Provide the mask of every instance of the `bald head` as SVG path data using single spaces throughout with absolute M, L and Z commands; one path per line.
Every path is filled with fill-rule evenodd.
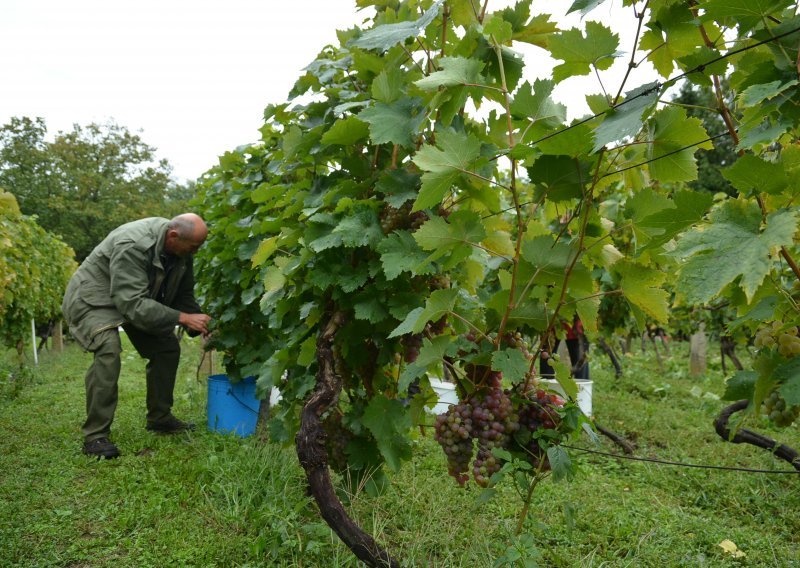
M 208 232 L 207 226 L 201 217 L 193 213 L 185 213 L 175 217 L 168 223 L 165 244 L 165 250 L 169 253 L 178 256 L 185 256 L 193 254 L 197 251 L 204 242 L 207 236 Z

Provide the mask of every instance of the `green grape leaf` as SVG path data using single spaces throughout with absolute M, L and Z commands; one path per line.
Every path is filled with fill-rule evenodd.
M 761 105 L 746 109 L 743 115 L 742 124 L 739 130 L 740 140 L 736 150 L 746 150 L 761 144 L 769 144 L 775 141 L 785 132 L 793 127 L 793 122 L 782 116 L 775 119 L 771 116 L 774 105 Z
M 493 14 L 484 21 L 483 30 L 485 34 L 492 37 L 493 41 L 499 44 L 505 44 L 510 41 L 513 35 L 513 27 L 511 23 L 504 20 L 501 14 Z
M 772 379 L 780 384 L 779 392 L 789 406 L 800 405 L 800 358 L 795 357 L 787 362 L 779 365 L 775 369 L 772 374 Z
M 450 215 L 449 220 L 436 216 L 424 223 L 412 236 L 424 250 L 434 250 L 462 245 L 462 244 L 473 245 L 482 241 L 486 236 L 486 231 L 478 215 L 469 211 L 458 211 Z
M 369 127 L 365 122 L 354 116 L 349 116 L 346 118 L 337 120 L 331 127 L 321 138 L 321 143 L 330 145 L 335 144 L 347 146 L 351 145 L 360 140 L 368 138 L 369 132 Z
M 590 74 L 593 66 L 600 70 L 608 69 L 613 63 L 614 59 L 620 55 L 617 51 L 619 43 L 618 35 L 613 33 L 610 29 L 597 22 L 590 21 L 586 23 L 586 34 L 585 38 L 581 29 L 573 28 L 550 36 L 547 44 L 554 59 L 565 61 L 553 69 L 553 80 L 557 83 L 570 77 Z
M 304 367 L 308 367 L 313 364 L 316 359 L 316 336 L 311 335 L 302 342 L 300 352 L 297 359 L 297 364 Z
M 458 86 L 468 84 L 480 84 L 482 80 L 480 73 L 484 65 L 481 61 L 474 59 L 459 57 L 443 57 L 438 61 L 441 69 L 415 82 L 417 86 L 424 90 L 435 90 L 441 87 L 447 87 Z
M 547 49 L 549 40 L 558 30 L 557 24 L 550 21 L 550 14 L 541 14 L 535 16 L 519 31 L 515 30 L 512 36 L 512 40 L 527 43 L 539 47 L 543 49 Z
M 422 178 L 422 187 L 413 208 L 415 211 L 432 207 L 439 204 L 454 182 L 464 173 L 468 173 L 471 165 L 480 155 L 481 144 L 479 140 L 465 133 L 450 131 L 445 131 L 438 134 L 436 146 L 430 145 L 425 145 L 415 154 L 413 161 L 419 168 L 426 172 Z
M 390 333 L 388 337 L 391 338 L 397 337 L 411 333 L 413 333 L 418 321 L 425 310 L 425 307 L 418 307 L 408 313 L 403 322 L 399 325 Z
M 410 459 L 412 446 L 407 434 L 411 426 L 411 420 L 402 403 L 396 399 L 388 399 L 382 395 L 376 395 L 369 402 L 362 417 L 362 422 L 375 438 L 379 449 L 388 466 L 394 471 L 399 471 L 402 461 Z
M 530 367 L 530 362 L 519 349 L 507 349 L 493 352 L 492 357 L 492 369 L 503 373 L 503 378 L 508 380 L 515 384 L 523 380 Z
M 444 0 L 436 0 L 430 8 L 418 19 L 414 21 L 406 21 L 380 25 L 364 32 L 361 36 L 350 41 L 350 45 L 364 49 L 386 51 L 395 45 L 417 36 L 431 23 L 438 14 Z
M 700 46 L 691 53 L 683 56 L 677 59 L 682 69 L 687 70 L 702 69 L 698 72 L 692 72 L 687 75 L 688 79 L 695 84 L 705 86 L 711 88 L 713 83 L 710 75 L 726 75 L 727 63 L 727 59 L 721 57 L 719 51 L 705 46 Z
M 391 104 L 404 96 L 405 79 L 405 75 L 399 68 L 391 67 L 382 70 L 373 81 L 371 88 L 372 98 L 380 102 L 387 104 Z
M 375 186 L 375 189 L 385 195 L 385 201 L 393 207 L 400 208 L 405 202 L 416 198 L 421 177 L 419 174 L 410 172 L 406 169 L 394 169 L 382 173 L 381 176 Z
M 378 246 L 378 250 L 381 254 L 381 261 L 387 280 L 394 280 L 403 272 L 409 272 L 413 274 L 425 274 L 432 268 L 420 269 L 425 263 L 428 254 L 421 250 L 411 233 L 407 231 L 396 231 L 384 239 Z
M 653 161 L 648 164 L 652 179 L 658 179 L 660 183 L 690 181 L 697 178 L 697 165 L 694 156 L 694 152 L 699 149 L 712 149 L 713 145 L 708 139 L 708 135 L 700 120 L 696 118 L 688 118 L 684 109 L 675 107 L 669 107 L 659 111 L 656 115 L 653 124 L 652 143 L 649 148 L 649 159 Z
M 724 287 L 740 277 L 739 285 L 750 302 L 772 266 L 770 255 L 774 247 L 791 244 L 797 227 L 796 212 L 787 210 L 779 211 L 768 215 L 765 229 L 761 230 L 761 211 L 756 203 L 730 199 L 711 213 L 709 224 L 685 234 L 679 241 L 673 256 L 686 259 L 680 270 L 676 290 L 691 305 L 706 303 L 720 293 Z
M 409 385 L 416 379 L 426 374 L 426 367 L 418 365 L 416 361 L 405 366 L 398 380 L 397 390 L 399 395 L 403 395 L 407 394 Z
M 256 267 L 261 265 L 277 250 L 278 246 L 277 244 L 278 236 L 272 236 L 274 237 L 262 240 L 251 260 L 252 267 Z
M 405 97 L 388 104 L 377 101 L 372 107 L 365 109 L 357 117 L 369 124 L 370 137 L 375 144 L 392 143 L 405 147 L 412 147 L 420 127 L 426 116 L 418 98 Z
M 340 236 L 342 244 L 346 247 L 374 246 L 383 239 L 383 234 L 378 219 L 377 215 L 373 209 L 368 206 L 360 206 L 353 209 L 351 215 L 345 216 L 333 230 L 332 235 Z
M 796 373 L 779 387 L 779 393 L 786 401 L 787 405 L 800 406 L 800 373 Z
M 413 206 L 412 211 L 417 211 L 434 207 L 440 204 L 444 198 L 458 180 L 462 177 L 459 171 L 454 170 L 443 172 L 425 172 L 422 177 L 422 186 Z
M 569 9 L 566 13 L 570 14 L 577 11 L 580 11 L 582 16 L 585 16 L 595 8 L 604 2 L 606 0 L 575 0 Z
M 688 190 L 680 190 L 673 195 L 670 205 L 659 211 L 654 212 L 646 216 L 638 222 L 638 227 L 646 231 L 650 236 L 649 248 L 661 246 L 674 238 L 682 231 L 700 221 L 713 203 L 713 195 L 708 192 L 700 192 Z
M 759 374 L 754 371 L 739 371 L 726 381 L 726 390 L 722 396 L 722 400 L 731 401 L 737 401 L 743 399 L 749 399 L 753 396 L 754 388 Z
M 471 24 L 477 21 L 476 11 L 474 5 L 474 0 L 449 0 L 448 4 L 450 11 L 450 17 L 455 24 L 469 30 Z
M 417 366 L 428 367 L 432 365 L 441 364 L 444 357 L 450 355 L 455 355 L 457 347 L 452 341 L 451 337 L 446 335 L 442 335 L 429 339 L 425 337 L 417 359 L 415 362 Z
M 512 117 L 517 118 L 525 118 L 535 123 L 539 123 L 547 127 L 558 127 L 566 121 L 566 107 L 559 103 L 555 103 L 551 97 L 554 86 L 553 82 L 549 80 L 536 80 L 532 88 L 530 83 L 526 82 L 521 85 L 517 91 L 510 106 Z
M 653 109 L 658 101 L 660 92 L 659 83 L 655 82 L 643 85 L 625 94 L 625 100 L 606 113 L 604 120 L 594 131 L 594 143 L 593 153 L 608 144 L 620 141 L 628 137 L 632 137 L 640 131 L 643 125 L 643 115 Z
M 568 156 L 560 156 L 542 155 L 527 170 L 531 182 L 543 188 L 549 200 L 556 201 L 563 201 L 582 197 L 585 184 L 590 180 L 589 172 L 587 164 Z
M 535 147 L 539 149 L 542 153 L 557 156 L 566 156 L 575 158 L 579 158 L 588 154 L 592 151 L 593 143 L 593 134 L 589 124 L 575 125 L 569 130 L 561 130 L 555 135 L 543 140 L 536 142 Z
M 767 100 L 771 99 L 789 89 L 798 85 L 797 79 L 786 82 L 785 83 L 779 80 L 764 84 L 753 85 L 744 90 L 738 98 L 738 102 L 745 107 L 749 107 L 758 105 Z
M 639 47 L 642 51 L 649 52 L 647 58 L 662 78 L 669 78 L 675 66 L 675 56 L 668 48 L 668 44 L 661 30 L 648 29 L 642 35 Z
M 448 220 L 438 217 L 433 217 L 412 234 L 414 238 L 422 249 L 432 252 L 425 262 L 431 262 L 447 254 L 451 255 L 456 262 L 468 258 L 471 254 L 474 246 L 486 239 L 486 230 L 479 216 L 475 212 L 461 210 L 452 213 Z M 421 264 L 414 270 L 421 270 L 425 265 Z
M 458 289 L 444 289 L 434 291 L 427 300 L 424 308 L 417 308 L 413 310 L 406 316 L 405 320 L 392 331 L 388 338 L 398 337 L 410 333 L 420 333 L 427 323 L 431 321 L 437 321 L 442 317 L 452 312 L 458 295 Z
M 794 3 L 790 0 L 707 0 L 701 4 L 704 14 L 701 20 L 706 21 L 718 21 L 731 18 L 738 23 L 740 33 L 745 34 L 765 21 L 766 17 L 772 15 L 780 17 L 783 9 Z
M 667 292 L 659 287 L 665 281 L 665 274 L 661 271 L 622 260 L 614 264 L 614 270 L 620 274 L 620 287 L 625 298 L 632 304 L 640 309 L 646 314 L 660 322 L 668 321 L 669 296 Z
M 574 469 L 571 461 L 565 449 L 560 446 L 552 446 L 547 449 L 547 457 L 550 464 L 554 481 L 569 480 L 573 478 L 574 474 Z
M 357 301 L 354 305 L 354 310 L 355 318 L 359 320 L 365 320 L 375 324 L 379 323 L 389 317 L 389 313 L 382 303 L 381 298 L 371 297 Z
M 443 289 L 441 290 L 435 290 L 426 301 L 426 305 L 415 325 L 414 329 L 414 333 L 420 333 L 428 322 L 435 321 L 452 312 L 459 292 L 458 289 Z
M 773 194 L 780 193 L 788 184 L 788 180 L 781 164 L 766 161 L 759 157 L 749 154 L 738 158 L 731 167 L 722 170 L 722 175 L 738 190 L 746 194 L 763 192 Z

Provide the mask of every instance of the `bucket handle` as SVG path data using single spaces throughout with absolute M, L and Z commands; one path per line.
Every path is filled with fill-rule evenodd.
M 245 402 L 238 398 L 231 388 L 228 388 L 227 394 L 233 397 L 239 404 L 255 414 L 258 414 L 258 410 L 255 410 L 245 403 Z

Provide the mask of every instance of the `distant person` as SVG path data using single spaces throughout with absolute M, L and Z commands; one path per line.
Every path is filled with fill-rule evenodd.
M 207 335 L 210 316 L 203 314 L 194 296 L 193 255 L 205 241 L 208 232 L 205 222 L 196 214 L 186 213 L 171 219 L 147 218 L 124 224 L 110 233 L 83 262 L 69 282 L 62 305 L 64 315 L 73 336 L 84 349 L 93 353 L 94 359 L 85 376 L 87 418 L 82 428 L 84 438 L 83 453 L 98 458 L 116 458 L 121 454 L 109 437 L 118 399 L 118 382 L 121 366 L 121 345 L 118 328 L 122 327 L 138 353 L 148 361 L 146 368 L 146 429 L 158 433 L 171 434 L 194 429 L 194 425 L 180 420 L 172 415 L 173 393 L 180 354 L 179 342 L 175 334 L 175 325 L 182 325 L 192 335 Z
M 566 321 L 562 322 L 562 328 L 565 332 L 565 340 L 571 363 L 571 374 L 573 378 L 580 380 L 589 380 L 589 366 L 587 358 L 589 344 L 585 334 L 582 321 L 575 315 L 571 326 Z M 551 365 L 544 359 L 540 359 L 540 373 L 542 377 L 552 378 L 555 376 L 555 372 Z M 558 349 L 559 340 L 556 344 L 554 350 Z

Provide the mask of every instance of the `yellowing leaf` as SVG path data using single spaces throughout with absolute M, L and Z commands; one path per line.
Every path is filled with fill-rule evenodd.
M 514 244 L 509 233 L 504 231 L 496 231 L 489 235 L 482 243 L 487 249 L 498 255 L 512 256 L 514 253 Z
M 252 265 L 254 267 L 260 266 L 262 264 L 274 253 L 277 248 L 277 242 L 278 236 L 274 236 L 263 240 L 254 254 L 251 259 Z
M 747 556 L 744 552 L 738 549 L 737 545 L 731 541 L 727 539 L 725 539 L 718 544 L 719 548 L 720 546 L 726 554 L 730 554 L 734 558 L 741 558 Z

